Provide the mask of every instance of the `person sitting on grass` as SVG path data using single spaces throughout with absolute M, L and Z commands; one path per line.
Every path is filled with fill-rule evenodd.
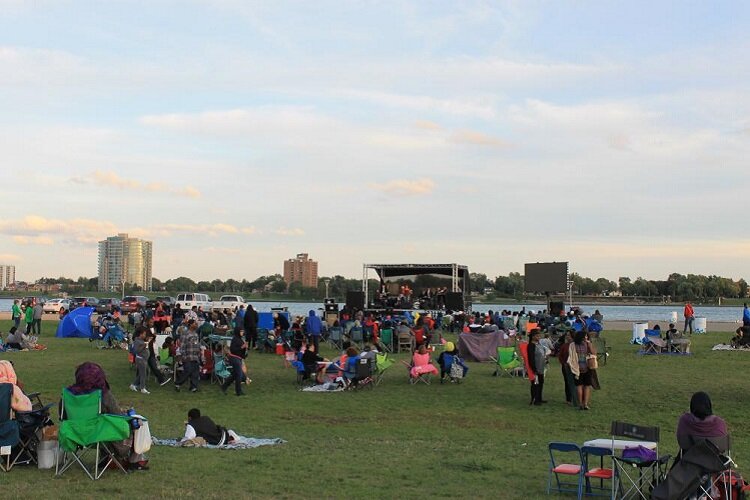
M 183 445 L 189 442 L 196 444 L 195 440 L 200 437 L 207 443 L 211 445 L 219 445 L 232 443 L 238 439 L 238 435 L 233 431 L 214 423 L 212 419 L 207 416 L 201 414 L 200 409 L 195 408 L 188 410 L 188 419 L 185 423 L 185 433 L 180 442 Z
M 75 383 L 67 388 L 74 395 L 88 394 L 96 390 L 101 390 L 101 413 L 120 415 L 126 415 L 127 411 L 120 407 L 110 389 L 104 370 L 98 364 L 91 362 L 84 362 L 76 368 L 75 377 Z M 132 470 L 148 470 L 148 461 L 144 454 L 138 454 L 133 451 L 133 435 L 131 430 L 130 436 L 125 440 L 112 443 L 116 457 L 123 465 Z M 60 415 L 60 419 L 64 419 L 64 415 Z M 58 407 L 63 408 L 62 404 Z
M 426 374 L 438 374 L 437 368 L 431 363 L 430 354 L 425 345 L 424 344 L 419 346 L 418 350 L 413 354 L 410 372 L 411 377 L 415 379 L 421 375 Z

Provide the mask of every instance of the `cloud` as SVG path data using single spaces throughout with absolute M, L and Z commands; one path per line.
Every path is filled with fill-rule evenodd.
M 276 234 L 282 236 L 303 236 L 306 232 L 300 228 L 292 228 L 280 227 L 273 232 Z
M 413 180 L 399 179 L 394 180 L 384 183 L 370 183 L 369 187 L 375 190 L 382 191 L 391 194 L 414 195 L 424 195 L 429 194 L 434 190 L 435 184 L 433 180 L 429 178 L 421 178 Z
M 145 184 L 136 179 L 124 178 L 112 171 L 106 171 L 96 170 L 93 174 L 94 184 L 99 185 L 111 186 L 123 190 L 142 191 L 166 193 L 193 198 L 201 198 L 201 192 L 192 186 L 186 186 L 179 188 L 173 188 L 162 182 L 152 182 Z M 68 179 L 72 182 L 80 184 L 87 182 L 79 176 L 75 176 Z
M 239 248 L 219 247 L 215 247 L 211 246 L 204 249 L 207 253 L 222 254 L 239 254 L 243 251 Z
M 4 254 L 0 254 L 0 261 L 6 262 L 14 262 L 22 260 L 22 259 L 19 255 L 15 254 L 6 253 Z
M 478 131 L 470 130 L 460 130 L 455 132 L 450 136 L 449 141 L 454 143 L 497 147 L 503 148 L 511 146 L 510 144 L 500 139 Z
M 350 90 L 343 90 L 338 93 L 343 96 L 372 102 L 391 107 L 412 110 L 435 112 L 452 115 L 468 116 L 486 119 L 493 119 L 496 115 L 493 99 L 483 99 L 439 98 L 426 95 L 407 95 L 372 91 Z
M 420 129 L 427 130 L 441 130 L 442 127 L 437 123 L 432 121 L 426 120 L 418 120 L 414 122 L 414 126 Z
M 45 236 L 39 236 L 33 237 L 27 236 L 17 235 L 12 237 L 14 242 L 20 245 L 37 245 L 48 246 L 54 244 L 54 240 L 52 238 Z

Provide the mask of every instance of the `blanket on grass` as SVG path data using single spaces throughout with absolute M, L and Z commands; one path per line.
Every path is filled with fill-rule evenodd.
M 712 350 L 716 351 L 717 350 L 725 350 L 741 352 L 750 352 L 750 348 L 737 348 L 732 346 L 728 344 L 718 344 L 713 346 Z
M 305 392 L 339 392 L 344 390 L 344 388 L 341 384 L 330 382 L 325 382 L 327 383 L 312 386 L 303 388 L 302 391 Z
M 272 438 L 268 439 L 247 437 L 243 436 L 237 436 L 237 439 L 231 443 L 228 443 L 220 446 L 207 444 L 200 447 L 211 449 L 250 449 L 262 446 L 280 445 L 286 443 L 286 441 L 280 438 Z M 152 440 L 153 444 L 158 446 L 183 447 L 180 442 L 180 439 L 159 439 L 152 436 Z

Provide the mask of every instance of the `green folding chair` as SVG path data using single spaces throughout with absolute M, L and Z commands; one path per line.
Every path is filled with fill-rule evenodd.
M 393 348 L 393 330 L 389 328 L 388 329 L 384 329 L 380 331 L 380 344 L 384 347 L 387 352 L 392 352 Z
M 497 348 L 497 358 L 495 359 L 497 366 L 493 376 L 501 376 L 505 374 L 512 376 L 515 369 L 521 366 L 521 360 L 517 357 L 515 346 L 501 346 Z
M 130 435 L 130 417 L 118 415 L 101 414 L 102 393 L 99 389 L 86 394 L 76 395 L 65 388 L 62 393 L 61 412 L 62 417 L 60 422 L 58 443 L 59 449 L 56 461 L 56 475 L 61 475 L 73 465 L 77 463 L 92 480 L 98 480 L 110 465 L 114 463 L 123 473 L 128 472 L 116 458 L 111 443 L 122 441 Z M 92 451 L 96 457 L 93 466 L 87 463 L 84 459 Z
M 379 385 L 383 378 L 385 373 L 391 365 L 392 366 L 395 362 L 391 359 L 390 359 L 386 353 L 376 353 L 376 361 L 375 384 L 376 386 Z

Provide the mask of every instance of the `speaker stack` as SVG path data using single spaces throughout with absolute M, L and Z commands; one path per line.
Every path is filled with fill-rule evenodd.
M 363 310 L 365 307 L 365 300 L 363 291 L 348 291 L 346 298 L 346 305 L 347 309 L 352 310 Z
M 454 311 L 461 311 L 464 309 L 463 294 L 460 292 L 447 292 L 445 299 L 445 305 L 446 309 Z

